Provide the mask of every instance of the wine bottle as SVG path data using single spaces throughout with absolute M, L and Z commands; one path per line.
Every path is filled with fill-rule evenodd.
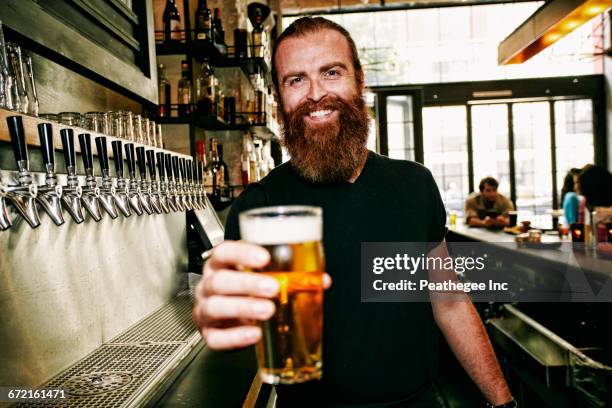
M 196 22 L 196 41 L 211 41 L 211 30 L 212 26 L 211 17 L 211 12 L 207 5 L 206 0 L 199 0 L 198 5 L 195 16 Z
M 177 94 L 178 106 L 178 112 L 179 116 L 183 116 L 187 115 L 191 113 L 192 95 L 192 88 L 191 83 L 189 66 L 187 61 L 183 60 L 181 64 L 182 75 L 178 83 L 178 90 Z
M 213 33 L 213 39 L 216 44 L 225 45 L 225 33 L 222 24 L 221 16 L 221 12 L 219 8 L 214 8 L 214 17 L 212 25 Z
M 170 99 L 171 91 L 170 84 L 166 77 L 166 70 L 164 64 L 159 64 L 158 67 L 159 78 L 158 91 L 159 102 L 157 115 L 160 117 L 167 117 L 171 116 L 170 105 Z
M 175 0 L 167 0 L 163 15 L 164 31 L 164 38 L 166 42 L 178 42 L 181 40 L 180 19 L 180 15 L 176 6 Z

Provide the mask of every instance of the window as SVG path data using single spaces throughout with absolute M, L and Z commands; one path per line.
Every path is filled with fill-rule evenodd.
M 466 106 L 456 106 L 432 107 L 423 108 L 423 123 L 424 163 L 432 172 L 446 206 L 447 210 L 462 211 L 465 199 L 469 192 L 467 154 L 467 125 Z
M 531 103 L 516 103 L 512 105 L 513 115 L 514 151 L 515 168 L 516 202 L 517 210 L 525 210 L 535 214 L 542 213 L 553 207 L 552 192 L 552 174 L 549 102 L 533 102 Z
M 414 160 L 414 133 L 413 108 L 412 97 L 408 95 L 400 95 L 396 96 L 390 96 L 386 98 L 387 104 L 386 110 L 387 116 L 388 153 L 389 157 L 397 159 Z
M 472 132 L 474 188 L 477 192 L 480 180 L 485 177 L 491 176 L 497 179 L 499 183 L 498 191 L 509 198 L 510 192 L 509 152 L 508 127 L 508 104 L 493 104 L 491 105 L 475 105 L 471 107 L 472 123 Z
M 559 191 L 563 185 L 564 177 L 571 168 L 580 168 L 587 164 L 594 162 L 593 129 L 593 112 L 592 101 L 588 99 L 560 101 L 554 102 L 555 118 L 556 161 L 557 165 L 557 187 Z

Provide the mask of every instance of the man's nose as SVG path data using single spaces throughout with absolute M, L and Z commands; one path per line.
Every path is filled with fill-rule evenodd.
M 327 95 L 327 91 L 321 83 L 319 78 L 311 79 L 309 86 L 307 98 L 313 101 L 317 102 Z

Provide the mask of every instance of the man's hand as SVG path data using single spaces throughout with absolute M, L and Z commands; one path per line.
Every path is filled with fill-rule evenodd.
M 496 219 L 492 218 L 488 216 L 483 220 L 485 226 L 488 228 L 493 227 L 496 225 Z
M 192 314 L 193 320 L 210 349 L 230 349 L 248 346 L 257 342 L 261 337 L 261 330 L 255 321 L 269 319 L 275 312 L 274 303 L 269 299 L 276 296 L 279 290 L 279 283 L 273 278 L 260 273 L 240 271 L 244 269 L 255 269 L 264 267 L 270 260 L 269 252 L 259 246 L 243 242 L 226 241 L 214 249 L 211 256 L 204 265 L 203 276 L 195 290 L 195 302 Z M 324 273 L 323 284 L 325 290 L 331 286 L 331 278 Z
M 509 225 L 510 223 L 509 217 L 502 215 L 498 215 L 495 220 L 497 226 L 505 227 Z

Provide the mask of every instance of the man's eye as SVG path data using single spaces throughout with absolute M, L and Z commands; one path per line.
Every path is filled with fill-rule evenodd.
M 331 69 L 325 72 L 325 77 L 329 79 L 335 79 L 341 76 L 341 74 L 339 70 L 337 69 Z
M 289 81 L 289 85 L 297 85 L 301 83 L 302 82 L 302 78 L 301 77 L 297 77 L 295 78 L 294 78 Z

